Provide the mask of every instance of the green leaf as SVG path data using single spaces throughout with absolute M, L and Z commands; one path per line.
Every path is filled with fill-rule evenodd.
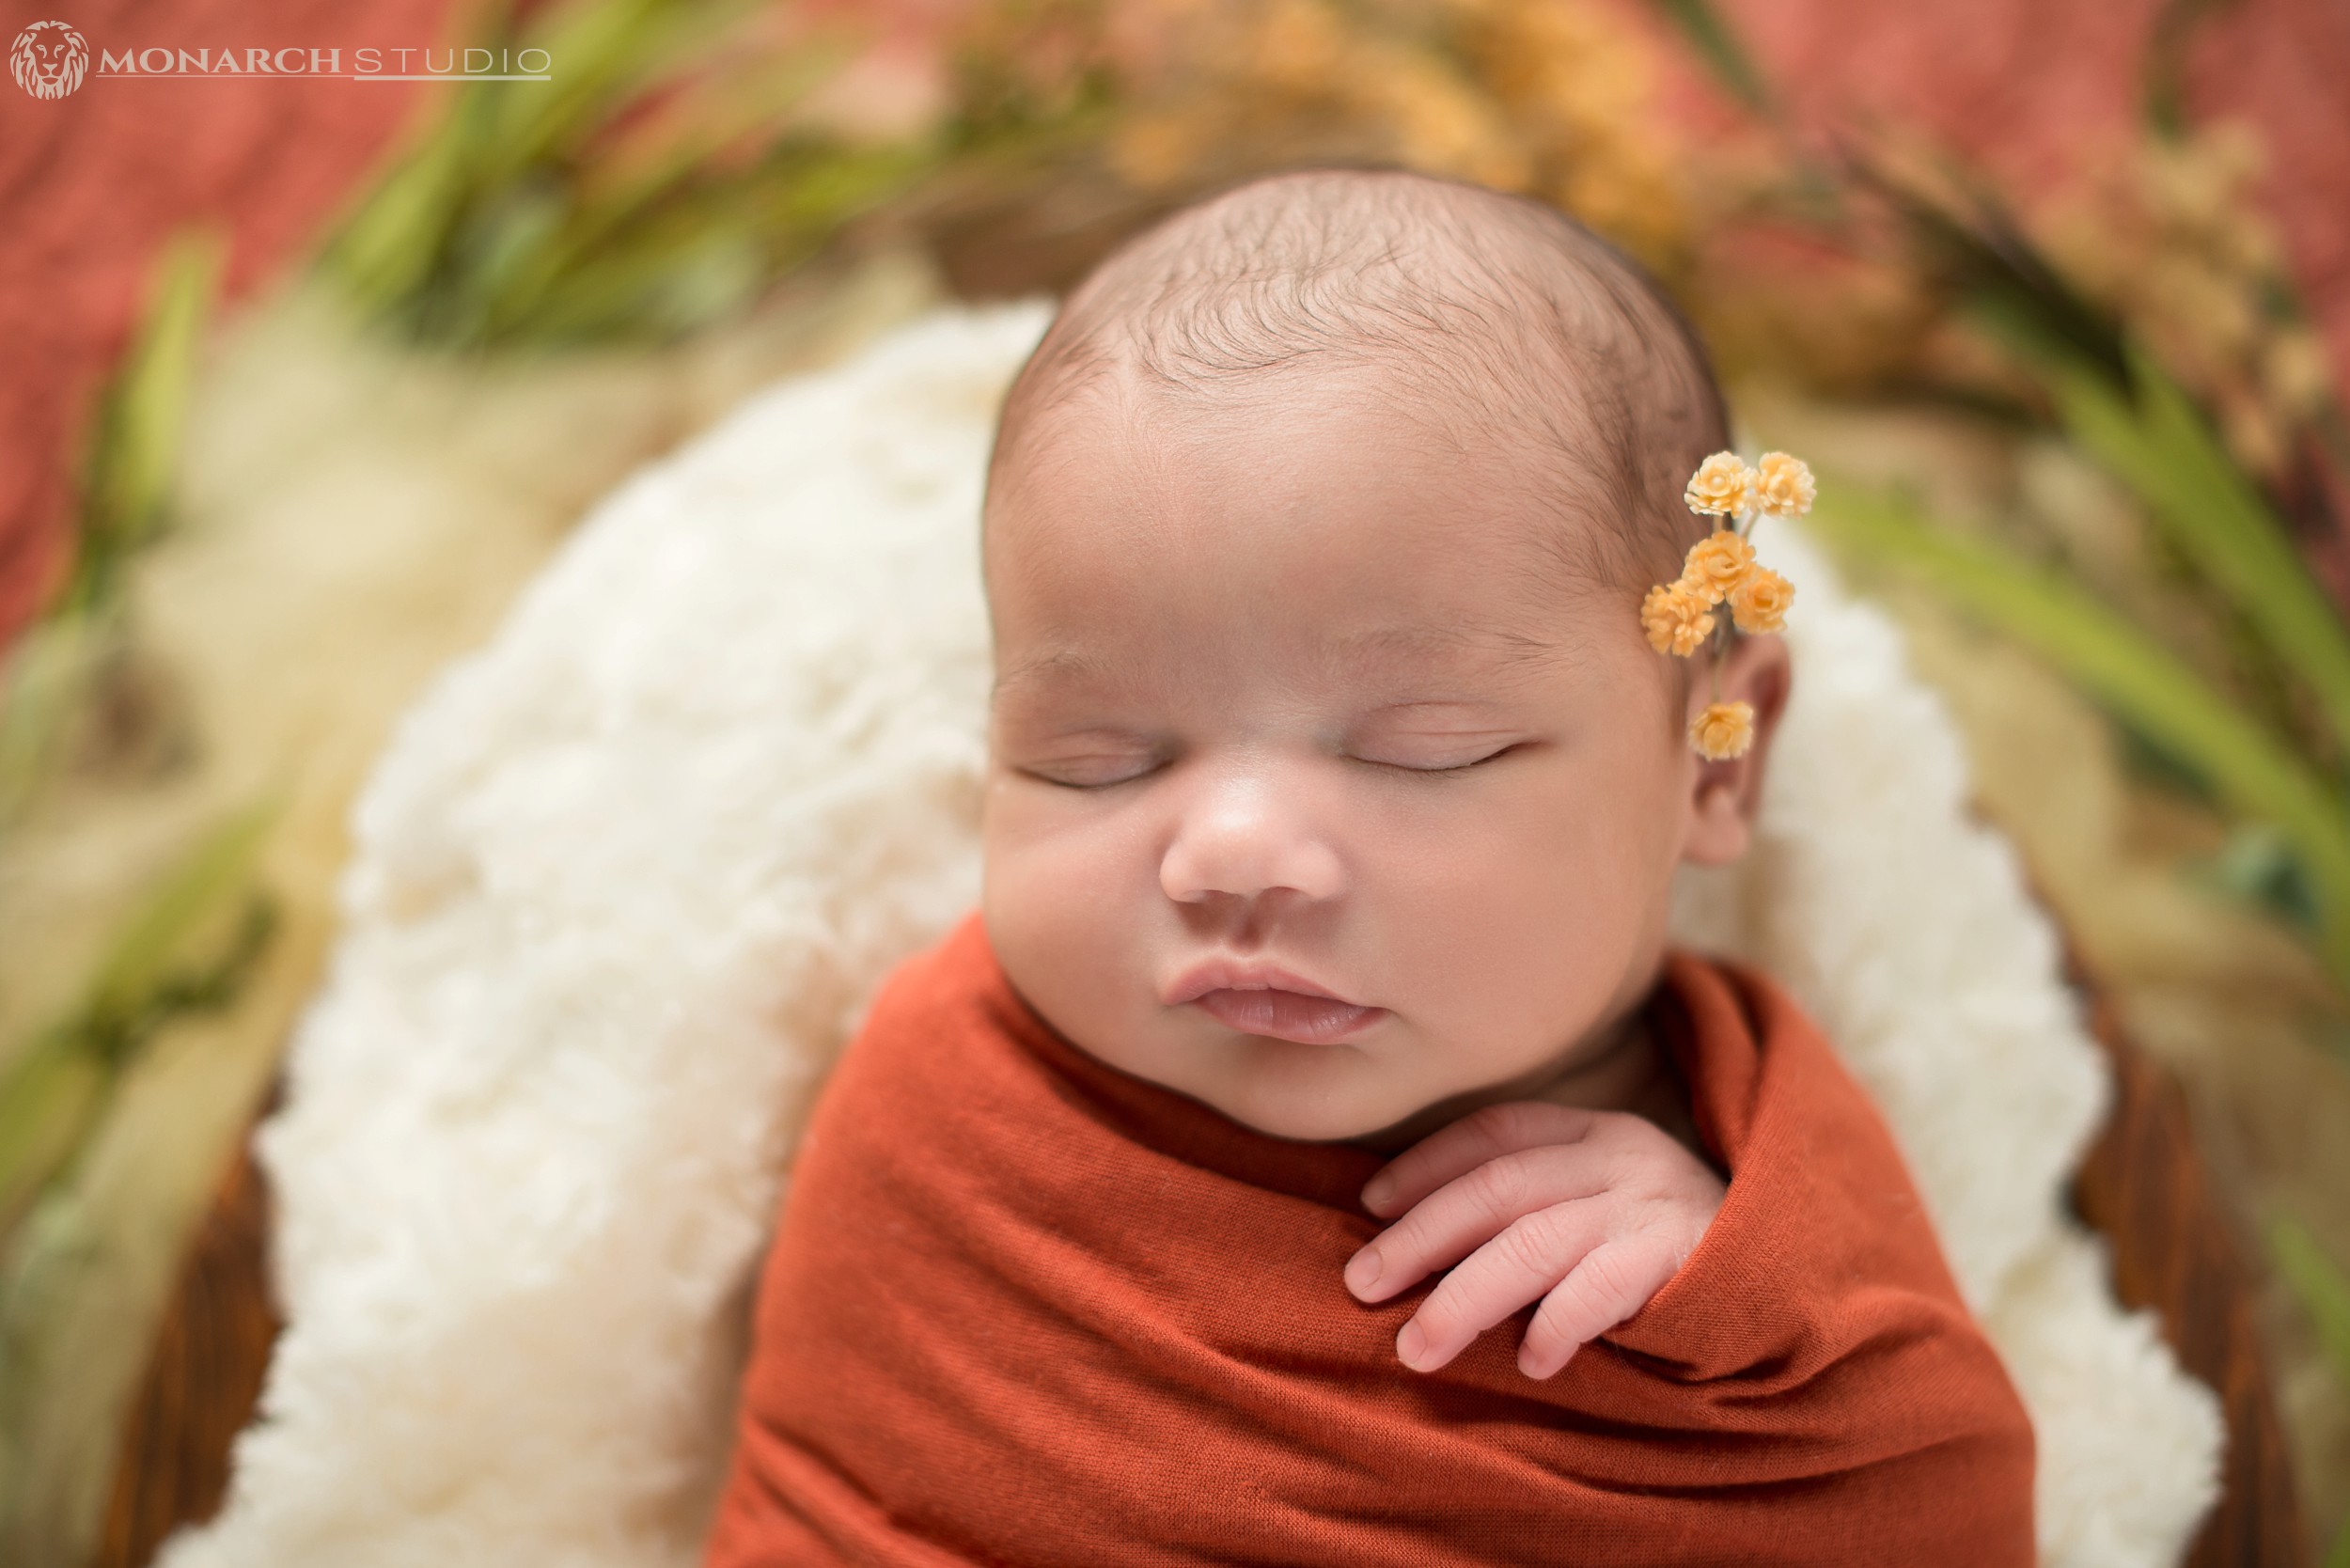
M 455 137 L 436 134 L 399 163 L 328 244 L 323 263 L 363 308 L 381 312 L 426 286 L 463 196 L 462 147 Z
M 60 613 L 86 613 L 110 602 L 124 565 L 159 529 L 170 479 L 178 457 L 194 375 L 225 247 L 218 234 L 190 230 L 176 235 L 160 253 L 151 276 L 149 300 L 133 341 L 100 400 L 85 461 L 74 572 L 57 606 Z
M 548 12 L 546 23 L 517 42 L 547 49 L 556 63 L 549 84 L 487 83 L 480 87 L 501 89 L 489 98 L 501 109 L 477 173 L 483 184 L 494 184 L 567 147 L 575 146 L 630 100 L 723 39 L 728 30 L 752 12 L 752 0 L 577 0 Z
M 2072 436 L 2144 502 L 2159 526 L 2225 596 L 2280 661 L 2315 695 L 2338 746 L 2350 751 L 2350 631 L 2302 562 L 2288 531 L 2185 391 L 2100 308 L 2089 303 L 2034 247 L 1990 192 L 1953 173 L 1950 181 L 1964 196 L 1937 196 L 1863 162 L 1856 164 L 1856 177 L 1888 198 L 1944 276 L 1964 292 L 1978 321 L 2017 353 L 2046 387 Z
M 0 1234 L 12 1226 L 47 1184 L 72 1162 L 96 1126 L 120 1072 L 164 1025 L 180 1014 L 220 1007 L 232 999 L 267 940 L 274 921 L 267 899 L 249 894 L 251 878 L 274 808 L 263 806 L 239 813 L 216 828 L 163 878 L 103 956 L 76 1005 L 8 1057 L 0 1072 Z M 222 934 L 221 917 L 243 895 L 243 914 Z
M 1734 30 L 1709 0 L 1658 0 L 1659 5 L 1723 86 L 1749 109 L 1766 116 L 1774 111 L 1772 97 L 1763 78 Z
M 2317 696 L 2337 743 L 2350 747 L 2350 633 L 2305 567 L 2284 525 L 2226 451 L 2186 394 L 2150 359 L 2133 348 L 2130 360 L 2136 400 L 2076 360 L 2044 360 L 2046 380 L 2070 432 L 2114 476 L 2138 494 L 2160 526 L 2230 600 L 2284 664 Z
M 850 56 L 848 24 L 814 25 L 779 51 L 745 36 L 761 13 L 756 0 L 574 0 L 538 10 L 525 25 L 503 0 L 476 24 L 477 47 L 545 49 L 556 63 L 552 82 L 472 81 L 453 86 L 432 128 L 344 225 L 321 262 L 368 313 L 393 321 L 418 339 L 457 346 L 632 336 L 663 337 L 744 304 L 799 247 L 776 244 L 762 224 L 763 204 L 734 174 L 745 140 L 777 135 L 791 110 Z M 654 129 L 630 146 L 649 115 Z
M 212 831 L 163 879 L 112 945 L 90 983 L 74 1027 L 97 1049 L 116 1058 L 136 1042 L 119 1038 L 168 981 L 172 969 L 185 966 L 190 944 L 249 882 L 275 810 L 265 805 L 241 811 Z
M 2268 1228 L 2269 1247 L 2280 1273 L 2294 1292 L 2310 1319 L 2320 1344 L 2346 1395 L 2350 1395 L 2350 1279 L 2306 1228 L 2286 1215 L 2274 1216 Z
M 0 663 L 0 830 L 24 812 L 48 776 L 78 710 L 122 638 L 118 623 L 91 617 L 53 614 L 24 632 Z
M 2290 841 L 2270 823 L 2240 824 L 2207 868 L 2208 878 L 2222 890 L 2248 903 L 2266 908 L 2283 919 L 2305 930 L 2316 928 L 2320 915 L 2304 869 Z
M 2319 904 L 2321 948 L 2333 973 L 2350 984 L 2350 820 L 2327 785 L 2303 763 L 2293 748 L 2211 688 L 2195 670 L 2076 583 L 1996 547 L 1935 526 L 1909 500 L 1824 483 L 1811 520 L 1817 532 L 1845 548 L 1915 575 L 1968 613 L 2034 649 L 2094 698 L 2207 778 L 2217 793 L 2242 815 L 2274 824 L 2289 839 L 2311 876 Z
M 2032 244 L 1994 190 L 1955 165 L 1940 169 L 1943 190 L 1935 190 L 1859 152 L 1846 158 L 1847 170 L 1858 185 L 1880 196 L 1902 220 L 1926 266 L 1965 301 L 1974 318 L 1990 335 L 2029 357 L 2057 355 L 2085 363 L 2119 387 L 2127 384 L 2129 370 L 2120 325 L 2110 313 L 2080 293 Z
M 96 1120 L 111 1080 L 111 1070 L 61 1031 L 36 1040 L 0 1077 L 0 1236 L 11 1231 L 54 1171 L 68 1162 Z

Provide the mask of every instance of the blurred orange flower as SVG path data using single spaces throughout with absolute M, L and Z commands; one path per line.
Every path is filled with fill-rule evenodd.
M 1742 536 L 1729 529 L 1719 529 L 1689 549 L 1680 583 L 1708 604 L 1717 604 L 1739 586 L 1755 565 L 1753 548 Z
M 1689 734 L 1694 747 L 1709 760 L 1723 760 L 1741 756 L 1749 748 L 1753 736 L 1753 709 L 1744 701 L 1710 703 L 1690 724 Z
M 1650 642 L 1658 652 L 1687 656 L 1695 651 L 1712 632 L 1716 623 L 1707 600 L 1680 582 L 1653 588 L 1644 599 L 1641 610 L 1642 622 Z
M 1727 595 L 1737 631 L 1751 634 L 1773 634 L 1783 630 L 1784 617 L 1794 599 L 1794 587 L 1787 579 L 1769 569 L 1755 564 Z
M 1816 496 L 1816 484 L 1807 463 L 1783 452 L 1764 452 L 1751 476 L 1752 503 L 1761 513 L 1776 516 L 1799 516 L 1808 513 Z
M 1689 509 L 1697 513 L 1733 514 L 1746 508 L 1752 475 L 1736 453 L 1723 450 L 1706 458 L 1689 480 L 1684 496 Z

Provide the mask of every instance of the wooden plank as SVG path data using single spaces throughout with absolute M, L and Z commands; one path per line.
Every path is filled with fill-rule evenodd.
M 2193 1141 L 2186 1099 L 2175 1079 L 2126 1042 L 2109 998 L 2086 986 L 2092 1031 L 2113 1063 L 2116 1092 L 2111 1114 L 2076 1180 L 2075 1198 L 2080 1215 L 2111 1242 L 2115 1294 L 2126 1306 L 2155 1309 L 2167 1339 L 2187 1370 L 2219 1392 L 2230 1435 L 2223 1464 L 2223 1497 L 2187 1559 L 2188 1568 L 2309 1568 L 2314 1554 L 2295 1496 L 2289 1455 L 2277 1417 L 2257 1327 L 2250 1280 Z
M 233 1439 L 251 1419 L 280 1324 L 266 1284 L 270 1205 L 266 1184 L 251 1159 L 249 1139 L 241 1146 L 191 1248 L 126 1428 L 95 1568 L 144 1568 L 175 1528 L 212 1517 L 226 1494 Z

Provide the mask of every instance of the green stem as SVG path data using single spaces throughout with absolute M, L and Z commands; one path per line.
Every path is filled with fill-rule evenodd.
M 2112 474 L 2140 497 L 2162 528 L 2234 604 L 2264 640 L 2317 698 L 2337 746 L 2350 746 L 2350 633 L 2302 562 L 2282 523 L 2226 452 L 2184 391 L 2142 353 L 2131 353 L 2135 399 L 2085 365 L 2068 360 L 2044 361 L 2046 380 L 2072 434 Z
M 1894 496 L 1824 487 L 1811 519 L 1816 529 L 1848 548 L 1915 575 L 1974 616 L 2032 648 L 2138 731 L 2198 771 L 2232 808 L 2248 818 L 2273 823 L 2290 839 L 2318 895 L 2319 948 L 2336 978 L 2350 986 L 2350 823 L 2334 793 L 2285 743 L 2212 689 L 2191 667 L 2077 585 L 1998 549 L 1935 527 L 1913 504 Z

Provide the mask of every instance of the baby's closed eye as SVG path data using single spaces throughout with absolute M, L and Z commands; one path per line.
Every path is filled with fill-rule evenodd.
M 1489 738 L 1480 737 L 1466 741 L 1451 740 L 1407 744 L 1396 743 L 1357 749 L 1355 755 L 1361 760 L 1414 772 L 1435 773 L 1461 772 L 1489 763 L 1520 750 L 1529 742 L 1506 742 L 1496 746 Z

